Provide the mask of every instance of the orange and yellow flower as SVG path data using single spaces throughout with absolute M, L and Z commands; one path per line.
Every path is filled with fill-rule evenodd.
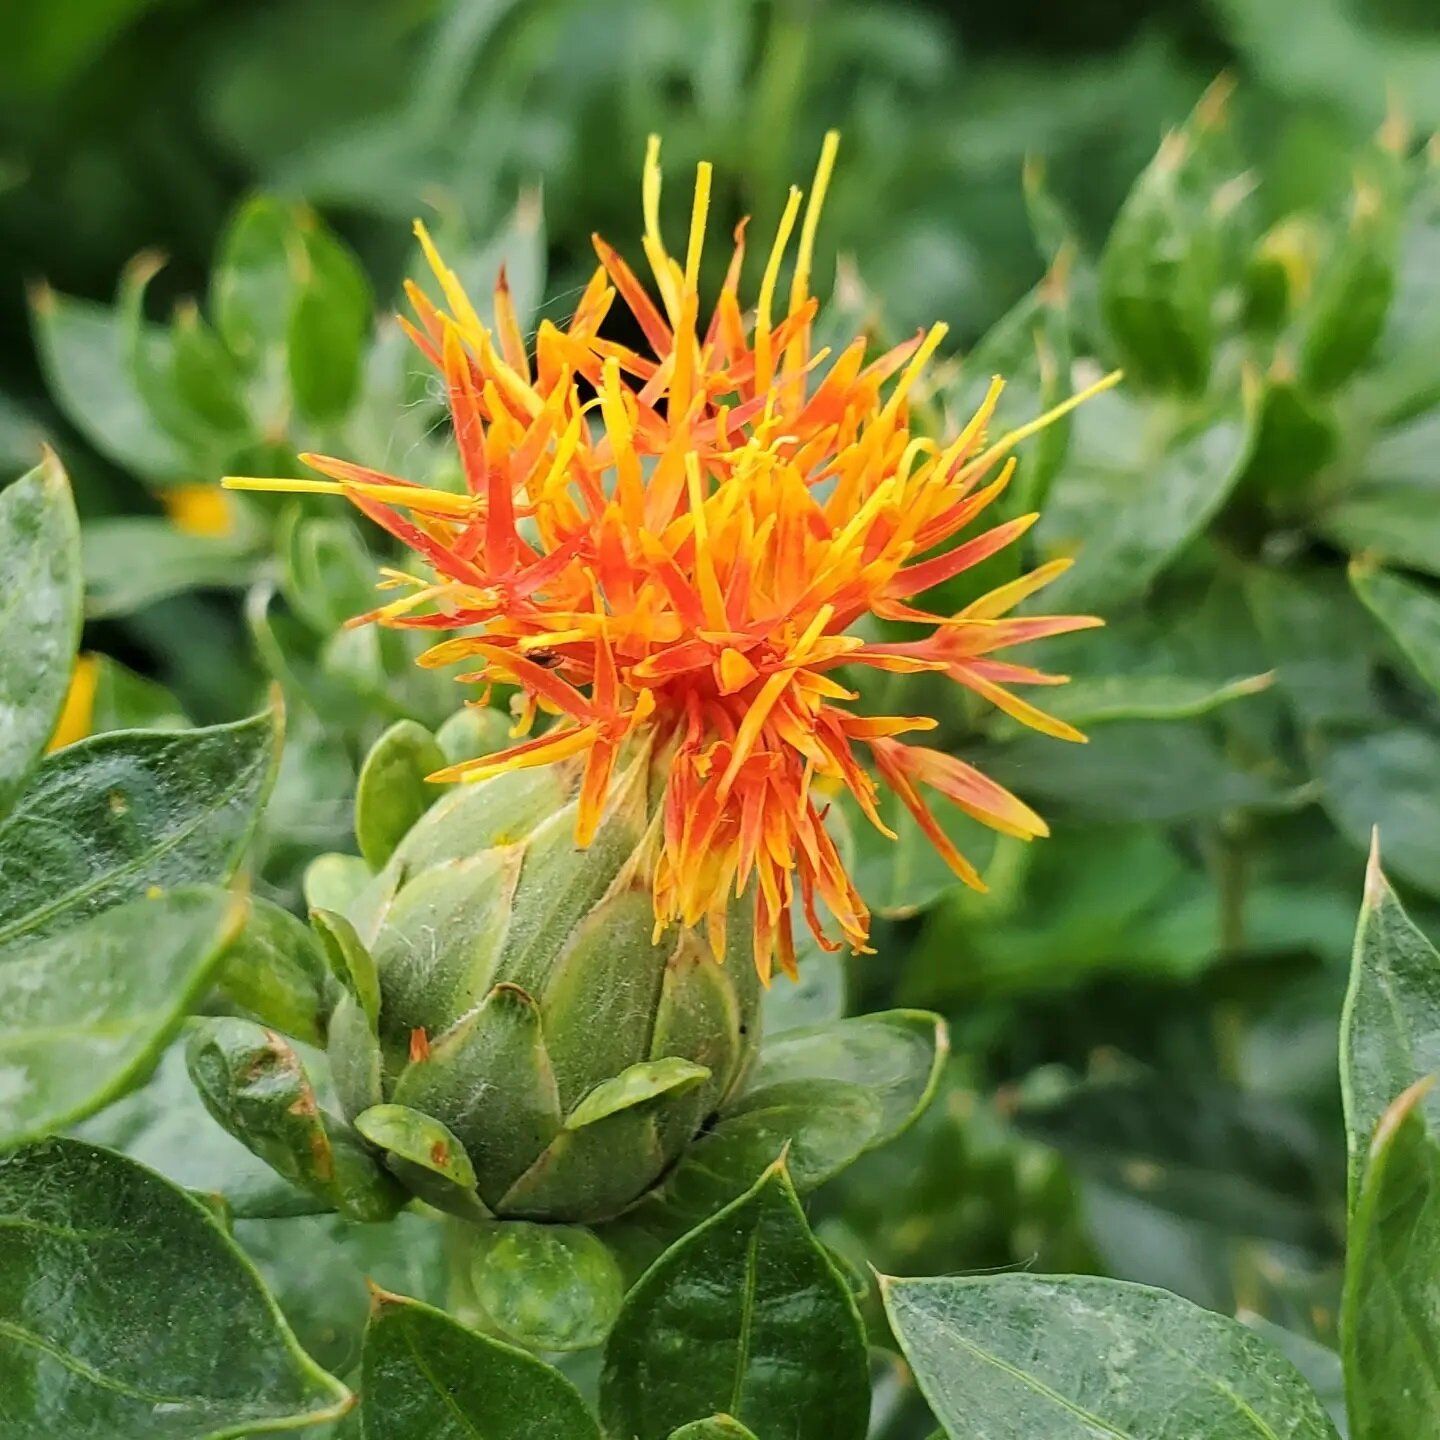
M 999 379 L 961 433 L 945 442 L 911 432 L 909 401 L 946 331 L 942 324 L 871 360 L 862 336 L 835 354 L 811 343 L 818 302 L 809 292 L 815 234 L 836 151 L 828 136 L 806 208 L 792 188 L 751 311 L 739 300 L 746 225 L 736 228 L 728 271 L 713 308 L 702 318 L 699 280 L 711 182 L 710 165 L 699 165 L 685 254 L 672 257 L 661 238 L 659 143 L 652 140 L 643 173 L 644 248 L 658 301 L 617 252 L 596 236 L 599 264 L 566 327 L 542 321 L 529 351 L 501 271 L 489 329 L 417 223 L 442 303 L 409 285 L 411 338 L 444 378 L 466 492 L 427 488 L 341 459 L 303 456 L 326 480 L 227 479 L 229 486 L 340 493 L 417 554 L 416 570 L 387 570 L 381 587 L 403 593 L 358 621 L 446 632 L 422 663 L 469 665 L 461 680 L 516 684 L 524 697 L 520 737 L 542 712 L 555 722 L 503 752 L 451 767 L 435 780 L 474 780 L 506 770 L 583 756 L 577 843 L 588 844 L 601 818 L 611 775 L 626 748 L 647 743 L 665 778 L 654 830 L 653 894 L 657 923 L 706 924 L 721 956 L 729 898 L 754 886 L 754 961 L 767 979 L 775 959 L 793 973 L 792 903 L 797 899 L 821 945 L 865 947 L 870 917 L 826 828 L 821 790 L 844 786 L 874 826 L 888 835 L 865 752 L 959 877 L 978 888 L 981 879 L 937 823 L 921 790 L 931 790 L 999 832 L 1028 839 L 1046 833 L 1044 821 L 1016 797 L 956 757 L 898 737 L 934 728 L 933 717 L 860 715 L 836 672 L 857 664 L 891 672 L 941 671 L 1023 722 L 1063 739 L 1083 738 L 1008 688 L 1062 680 L 994 656 L 1006 648 L 1100 623 L 1092 618 L 1016 616 L 1015 609 L 1069 563 L 1050 562 L 949 616 L 916 607 L 916 598 L 1017 540 L 1038 517 L 1025 515 L 959 540 L 1010 481 L 1015 444 L 1083 399 L 987 444 Z M 865 615 L 924 627 L 920 639 L 871 642 L 850 632 Z M 604 333 L 618 296 L 646 342 L 637 350 Z M 787 301 L 779 302 L 780 274 L 799 223 Z

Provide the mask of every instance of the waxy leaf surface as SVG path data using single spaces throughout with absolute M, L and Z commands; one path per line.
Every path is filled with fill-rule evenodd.
M 362 1407 L 366 1440 L 553 1440 L 601 1440 L 601 1432 L 578 1392 L 558 1371 L 526 1353 L 468 1330 L 438 1310 L 397 1296 L 381 1295 L 364 1341 Z
M 1242 1325 L 1161 1290 L 1098 1278 L 1001 1275 L 980 1278 L 886 1279 L 882 1286 L 887 1313 L 921 1390 L 948 1435 L 958 1440 L 1096 1440 L 1171 1440 L 1180 1435 L 1220 1440 L 1336 1440 L 1324 1407 L 1289 1361 Z
M 49 757 L 35 774 L 19 804 L 0 825 L 0 960 L 23 945 L 39 941 L 148 891 L 222 880 L 237 863 L 272 780 L 278 745 L 276 716 L 265 712 L 248 720 L 183 732 L 118 732 L 97 736 Z
M 665 1440 L 676 1427 L 711 1414 L 729 1414 L 759 1434 L 803 1440 L 861 1440 L 867 1425 L 869 1385 L 865 1341 L 860 1319 L 846 1283 L 809 1230 L 789 1178 L 780 1166 L 772 1166 L 751 1190 L 678 1242 L 655 1263 L 629 1294 L 608 1343 L 601 1385 L 601 1414 L 611 1433 L 641 1440 Z
M 189 887 L 155 898 L 140 898 L 42 942 L 0 958 L 0 1146 L 40 1137 L 92 1113 L 145 1075 L 208 986 L 225 948 L 243 923 L 244 900 L 216 887 Z
M 12 1440 L 215 1440 L 293 1430 L 340 1415 L 351 1403 L 347 1390 L 303 1354 L 252 1267 L 201 1204 L 137 1163 L 74 1140 L 52 1139 L 0 1158 L 0 1433 Z
M 67 693 L 80 629 L 81 601 L 78 523 L 66 476 L 58 461 L 49 455 L 40 465 L 0 493 L 0 645 L 0 815 L 9 808 L 54 730 Z

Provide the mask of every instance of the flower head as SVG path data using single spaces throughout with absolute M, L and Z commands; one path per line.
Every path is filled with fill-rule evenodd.
M 660 234 L 658 142 L 652 140 L 644 171 L 644 248 L 656 294 L 597 236 L 598 266 L 565 328 L 543 320 L 528 351 L 501 271 L 490 330 L 419 224 L 416 229 L 441 293 L 439 304 L 411 284 L 411 338 L 444 378 L 466 492 L 430 489 L 343 460 L 303 456 L 325 481 L 227 480 L 232 486 L 339 492 L 417 554 L 416 570 L 384 572 L 397 597 L 358 620 L 445 633 L 421 663 L 468 665 L 460 679 L 518 685 L 524 701 L 516 745 L 433 777 L 464 781 L 583 756 L 577 843 L 593 837 L 621 753 L 648 745 L 664 782 L 653 830 L 655 922 L 705 923 L 721 956 L 729 898 L 754 885 L 754 961 L 767 978 L 775 958 L 793 973 L 792 903 L 797 899 L 822 946 L 864 948 L 870 917 L 825 827 L 822 788 L 845 787 L 871 822 L 888 836 L 866 755 L 960 877 L 978 888 L 981 879 L 938 825 L 921 790 L 928 788 L 996 830 L 1024 838 L 1045 834 L 1044 822 L 1017 798 L 954 756 L 898 738 L 935 727 L 933 717 L 860 715 L 840 677 L 843 667 L 943 672 L 1027 724 L 1065 739 L 1083 738 L 1007 688 L 1061 679 L 994 657 L 1000 649 L 1100 623 L 1088 617 L 1015 617 L 1016 606 L 1066 568 L 1053 561 L 949 616 L 918 609 L 915 598 L 1015 541 L 1037 517 L 1029 514 L 967 535 L 1011 477 L 1015 444 L 1084 397 L 990 444 L 986 433 L 1001 381 L 962 431 L 947 443 L 911 432 L 908 402 L 946 331 L 942 324 L 871 360 L 863 336 L 836 353 L 811 344 L 818 303 L 809 291 L 815 233 L 836 150 L 828 136 L 807 206 L 792 188 L 751 309 L 739 299 L 746 225 L 736 228 L 729 268 L 715 305 L 703 314 L 699 282 L 712 170 L 700 164 L 684 256 L 671 256 Z M 918 639 L 871 642 L 851 632 L 865 615 L 924 627 Z M 646 342 L 636 350 L 601 332 L 620 300 Z M 787 299 L 779 300 L 780 275 L 799 223 Z

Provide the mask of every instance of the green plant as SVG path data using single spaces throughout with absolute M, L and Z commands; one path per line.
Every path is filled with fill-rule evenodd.
M 1078 676 L 1046 710 L 1092 736 L 1083 750 L 1029 734 L 1023 702 L 993 712 L 929 674 L 834 672 L 862 715 L 933 715 L 935 747 L 1043 802 L 1057 835 L 1040 846 L 941 817 L 989 891 L 967 892 L 937 857 L 922 814 L 874 796 L 891 843 L 843 796 L 825 821 L 873 916 L 874 960 L 841 960 L 801 937 L 797 984 L 752 979 L 753 915 L 727 905 L 728 967 L 705 955 L 696 913 L 651 945 L 656 877 L 643 837 L 667 769 L 619 764 L 587 799 L 607 819 L 586 850 L 572 846 L 586 765 L 461 781 L 513 748 L 512 709 L 465 709 L 401 630 L 345 627 L 403 551 L 300 499 L 228 498 L 234 534 L 200 537 L 159 519 L 77 522 L 53 458 L 0 495 L 0 546 L 14 611 L 0 650 L 0 1199 L 8 1215 L 0 1419 L 18 1433 L 215 1436 L 307 1427 L 397 1437 L 463 1423 L 490 1433 L 687 1437 L 847 1436 L 1165 1434 L 1177 1407 L 1208 1435 L 1414 1436 L 1435 1424 L 1423 1368 L 1398 1358 L 1430 1342 L 1431 988 L 1437 654 L 1427 441 L 1436 407 L 1433 160 L 1394 123 L 1356 155 L 1354 204 L 1296 215 L 1246 172 L 1221 87 L 1160 150 L 1095 258 L 1034 166 L 1025 187 L 1047 276 L 966 358 L 914 393 L 915 430 L 948 435 L 1007 371 L 993 429 L 1020 424 L 1121 363 L 1129 380 L 1021 442 L 1016 479 L 994 502 L 1010 535 L 1043 503 L 1038 526 L 924 597 L 949 614 L 1044 564 L 1066 609 L 1104 611 L 1106 631 L 1045 642 Z M 113 449 L 147 485 L 259 467 L 291 482 L 290 449 L 319 445 L 385 461 L 452 507 L 465 484 L 436 403 L 371 332 L 354 262 L 306 211 L 259 199 L 234 222 L 207 306 L 159 333 L 143 321 L 139 271 L 108 315 L 42 296 L 36 317 L 61 400 L 101 447 L 141 436 L 181 457 L 172 468 Z M 84 590 L 94 645 L 145 619 L 159 590 L 111 603 L 140 543 L 214 563 L 171 573 L 163 605 L 197 605 L 196 584 L 244 588 L 255 656 L 220 693 L 257 699 L 267 669 L 282 695 L 253 720 L 191 727 L 203 629 L 173 666 L 181 700 L 101 653 L 75 660 Z M 1331 1077 L 1354 849 L 1378 819 L 1412 922 L 1372 858 L 1342 1033 L 1345 1146 Z M 885 341 L 887 307 L 843 272 L 829 317 Z M 528 200 L 498 247 L 461 267 L 485 281 L 538 234 Z M 1028 1261 L 1045 1273 L 869 1281 L 866 1272 L 981 1271 Z M 879 651 L 914 638 L 899 617 L 855 626 Z M 394 458 L 385 407 L 401 394 L 413 437 Z M 182 523 L 217 513 L 213 490 L 173 506 Z M 430 538 L 453 542 L 453 510 L 421 510 Z

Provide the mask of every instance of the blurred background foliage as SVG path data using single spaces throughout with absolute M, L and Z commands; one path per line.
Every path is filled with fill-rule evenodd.
M 208 488 L 223 471 L 289 468 L 308 445 L 431 478 L 451 466 L 436 392 L 387 316 L 415 259 L 410 219 L 423 215 L 480 295 L 504 260 L 525 321 L 560 319 L 592 265 L 591 231 L 628 245 L 636 232 L 643 137 L 660 132 L 677 215 L 696 158 L 715 160 L 720 213 L 772 225 L 788 182 L 804 183 L 827 127 L 844 133 L 822 247 L 839 317 L 889 338 L 946 319 L 956 349 L 929 406 L 940 421 L 967 415 L 994 369 L 1015 376 L 1001 413 L 1011 421 L 1119 363 L 1127 382 L 1025 453 L 1014 508 L 1047 500 L 1031 556 L 1079 553 L 1047 606 L 1103 614 L 1109 628 L 1052 643 L 1041 663 L 1077 677 L 1052 707 L 1093 737 L 1071 748 L 944 700 L 944 737 L 1046 813 L 1055 837 L 1031 848 L 967 834 L 991 892 L 958 891 L 906 831 L 895 848 L 854 833 L 861 887 L 878 905 L 878 955 L 810 983 L 847 990 L 851 1009 L 930 1004 L 949 1015 L 956 1056 L 940 1099 L 907 1138 L 868 1157 L 816 1201 L 822 1235 L 842 1256 L 917 1275 L 1004 1265 L 1108 1271 L 1332 1340 L 1344 1185 L 1334 1038 L 1369 827 L 1424 924 L 1440 911 L 1440 605 L 1425 578 L 1440 575 L 1440 188 L 1425 138 L 1440 125 L 1440 12 L 1422 0 L 1267 0 L 903 3 L 899 0 L 71 0 L 5 6 L 0 27 L 0 475 L 20 474 L 48 439 L 74 474 L 85 524 L 89 650 L 99 652 L 95 725 L 231 718 L 276 676 L 290 703 L 289 745 L 262 855 L 262 885 L 288 901 L 316 852 L 348 847 L 353 779 L 366 747 L 396 717 L 438 726 L 457 699 L 395 637 L 338 628 L 369 601 L 375 542 L 333 508 L 222 501 Z M 902 1376 L 878 1387 L 876 1435 L 926 1433 Z

